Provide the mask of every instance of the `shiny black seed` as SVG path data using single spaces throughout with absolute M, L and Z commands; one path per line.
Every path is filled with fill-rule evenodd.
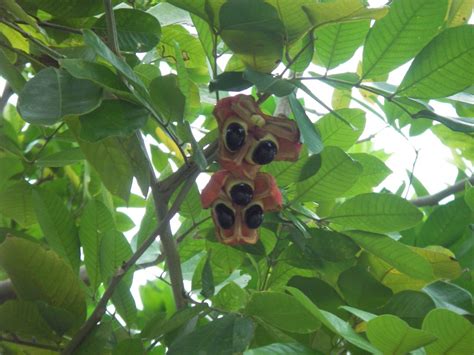
M 243 126 L 237 123 L 232 123 L 227 126 L 225 138 L 227 147 L 230 151 L 236 151 L 242 147 L 244 145 L 245 141 L 246 134 L 245 130 Z
M 255 229 L 259 227 L 262 223 L 264 218 L 263 209 L 258 205 L 253 205 L 246 210 L 245 215 L 245 222 L 248 227 L 252 229 Z
M 233 225 L 235 221 L 235 219 L 234 212 L 228 207 L 224 204 L 220 204 L 216 205 L 215 210 L 219 224 L 223 229 L 230 229 Z
M 277 146 L 273 141 L 269 140 L 265 140 L 260 142 L 257 146 L 252 155 L 252 160 L 256 163 L 260 165 L 264 165 L 269 163 L 273 161 L 277 153 Z
M 249 185 L 245 183 L 239 183 L 231 187 L 230 194 L 233 202 L 237 204 L 237 205 L 244 206 L 248 205 L 251 201 L 253 197 L 253 190 L 250 185 Z

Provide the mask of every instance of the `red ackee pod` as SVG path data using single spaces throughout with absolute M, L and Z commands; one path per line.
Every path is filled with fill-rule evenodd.
M 212 208 L 212 216 L 216 229 L 218 239 L 225 244 L 253 244 L 257 242 L 258 238 L 258 234 L 257 229 L 263 221 L 263 212 L 279 210 L 282 206 L 282 197 L 274 179 L 271 175 L 264 173 L 257 173 L 253 180 L 242 178 L 237 178 L 228 171 L 224 170 L 220 170 L 212 176 L 209 182 L 202 192 L 201 197 L 202 204 L 204 208 Z
M 295 121 L 282 117 L 275 117 L 264 114 L 259 108 L 252 96 L 242 95 L 224 98 L 218 102 L 214 110 L 214 114 L 217 119 L 219 130 L 219 147 L 218 160 L 222 168 L 229 171 L 235 176 L 253 179 L 259 170 L 261 165 L 267 164 L 274 160 L 286 160 L 293 161 L 297 160 L 301 147 L 300 134 Z

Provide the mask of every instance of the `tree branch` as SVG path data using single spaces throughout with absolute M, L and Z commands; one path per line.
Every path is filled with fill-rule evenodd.
M 430 206 L 437 205 L 439 201 L 440 201 L 446 197 L 461 191 L 465 188 L 465 184 L 468 182 L 474 185 L 474 175 L 469 178 L 464 179 L 447 188 L 432 195 L 425 196 L 421 197 L 411 200 L 414 205 L 419 207 L 426 206 Z

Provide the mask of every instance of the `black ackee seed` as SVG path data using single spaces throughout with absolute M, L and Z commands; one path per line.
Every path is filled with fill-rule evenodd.
M 215 210 L 219 224 L 223 229 L 230 229 L 233 225 L 235 221 L 235 219 L 234 212 L 228 207 L 224 204 L 220 203 L 221 204 L 216 205 Z
M 245 183 L 240 183 L 233 185 L 230 191 L 230 195 L 233 202 L 238 205 L 243 206 L 244 206 L 248 205 L 251 201 L 253 197 L 253 190 L 251 186 Z
M 237 123 L 231 123 L 227 126 L 225 138 L 227 147 L 230 151 L 236 151 L 244 145 L 246 136 L 246 132 L 243 126 Z
M 263 165 L 267 164 L 273 161 L 277 153 L 277 146 L 273 141 L 269 140 L 266 140 L 259 142 L 252 155 L 252 159 L 256 164 Z
M 248 227 L 252 229 L 256 229 L 257 228 L 262 224 L 264 217 L 263 210 L 260 205 L 253 205 L 246 210 L 245 215 L 245 222 Z

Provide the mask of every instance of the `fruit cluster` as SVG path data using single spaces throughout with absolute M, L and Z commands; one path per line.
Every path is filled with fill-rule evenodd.
M 282 205 L 282 197 L 274 178 L 270 174 L 259 171 L 262 165 L 268 164 L 275 160 L 282 160 L 293 161 L 297 160 L 301 147 L 300 134 L 295 121 L 282 117 L 275 117 L 264 114 L 260 109 L 252 96 L 241 95 L 221 99 L 217 104 L 213 112 L 217 120 L 219 131 L 219 142 L 218 161 L 222 169 L 215 173 L 201 194 L 201 200 L 204 208 L 212 208 L 212 217 L 216 228 L 218 240 L 226 244 L 256 243 L 258 239 L 258 227 L 262 224 L 265 212 L 279 210 Z

